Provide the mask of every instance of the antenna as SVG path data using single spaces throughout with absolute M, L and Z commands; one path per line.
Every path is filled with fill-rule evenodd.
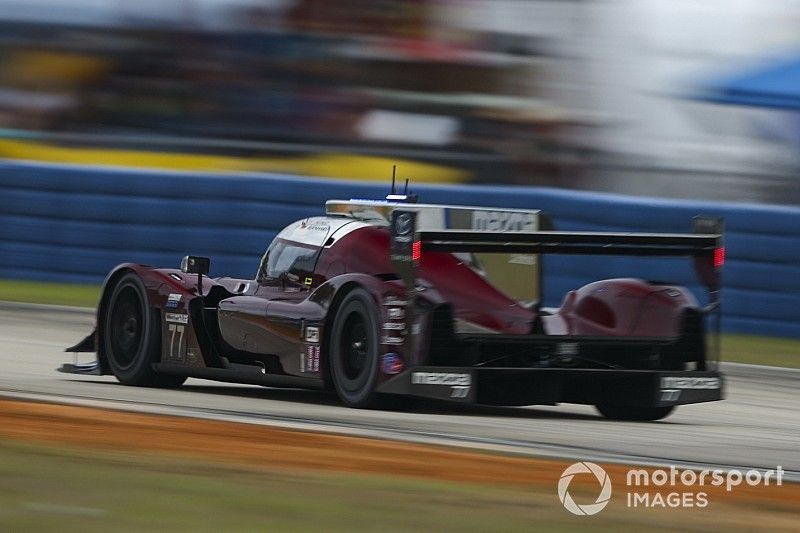
M 404 192 L 401 194 L 396 191 L 396 165 L 393 165 L 391 193 L 385 197 L 387 201 L 403 203 L 417 203 L 417 196 L 412 194 L 409 189 L 409 179 L 407 178 L 405 182 Z

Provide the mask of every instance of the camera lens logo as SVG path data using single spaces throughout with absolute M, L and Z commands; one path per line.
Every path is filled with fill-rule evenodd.
M 604 469 L 594 463 L 588 462 L 581 462 L 573 464 L 566 469 L 562 474 L 558 484 L 558 494 L 561 502 L 568 511 L 575 515 L 590 516 L 598 513 L 605 508 L 611 498 L 612 488 L 610 479 Z M 593 474 L 601 486 L 601 491 L 595 502 L 591 504 L 580 505 L 575 502 L 568 491 L 569 486 L 573 478 L 576 474 Z

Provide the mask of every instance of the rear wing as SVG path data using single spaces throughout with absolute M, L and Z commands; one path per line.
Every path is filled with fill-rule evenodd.
M 497 232 L 453 230 L 417 231 L 417 213 L 410 210 L 395 209 L 391 217 L 391 260 L 397 273 L 410 291 L 416 287 L 416 267 L 424 252 L 521 253 L 592 255 L 652 256 L 693 257 L 697 276 L 709 291 L 709 311 L 719 309 L 720 274 L 725 254 L 723 235 L 723 222 L 721 218 L 698 216 L 693 218 L 694 233 L 688 234 L 537 231 L 533 232 Z

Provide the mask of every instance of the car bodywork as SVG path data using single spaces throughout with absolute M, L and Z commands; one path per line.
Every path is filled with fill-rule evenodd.
M 329 388 L 337 378 L 331 368 L 337 312 L 349 293 L 357 289 L 372 299 L 362 304 L 375 318 L 377 341 L 368 357 L 375 358 L 374 392 L 488 404 L 517 405 L 575 403 L 651 409 L 722 399 L 723 381 L 706 341 L 706 331 L 719 315 L 719 271 L 723 260 L 721 221 L 697 217 L 694 234 L 630 234 L 557 232 L 541 211 L 433 205 L 387 201 L 328 201 L 325 216 L 296 221 L 278 234 L 263 257 L 255 279 L 211 278 L 187 269 L 155 268 L 137 264 L 119 264 L 106 278 L 97 311 L 97 330 L 69 351 L 97 351 L 97 362 L 88 365 L 64 364 L 60 370 L 73 373 L 112 374 L 108 351 L 114 349 L 108 320 L 114 285 L 131 272 L 143 282 L 149 313 L 154 313 L 160 330 L 158 352 L 150 366 L 159 374 L 274 386 Z M 558 309 L 541 307 L 541 254 L 690 256 L 711 297 L 704 308 L 685 287 L 630 278 L 597 281 L 567 293 Z

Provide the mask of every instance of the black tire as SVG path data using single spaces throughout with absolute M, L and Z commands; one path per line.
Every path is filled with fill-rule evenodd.
M 333 386 L 342 402 L 351 407 L 363 408 L 369 406 L 374 400 L 379 368 L 379 312 L 370 294 L 363 289 L 355 288 L 345 295 L 336 311 L 329 340 L 329 365 Z
M 177 387 L 185 381 L 185 377 L 158 374 L 152 368 L 152 364 L 160 360 L 161 344 L 161 327 L 157 311 L 149 307 L 145 288 L 140 278 L 133 272 L 124 275 L 114 287 L 109 299 L 103 325 L 103 343 L 105 356 L 109 366 L 118 381 L 126 385 L 158 387 Z
M 598 404 L 596 407 L 599 412 L 607 418 L 615 420 L 638 421 L 653 421 L 662 419 L 668 416 L 675 408 L 675 406 L 655 407 L 623 406 Z

